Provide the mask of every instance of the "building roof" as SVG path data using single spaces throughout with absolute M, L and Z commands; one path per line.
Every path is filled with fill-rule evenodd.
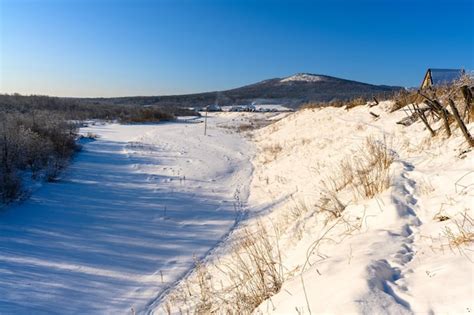
M 433 86 L 437 86 L 450 83 L 458 79 L 464 74 L 464 70 L 462 69 L 429 69 L 429 70 L 431 74 L 431 82 Z

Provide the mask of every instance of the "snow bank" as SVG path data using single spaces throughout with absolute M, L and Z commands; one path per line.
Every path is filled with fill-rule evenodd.
M 259 208 L 267 208 L 265 217 L 283 228 L 279 242 L 283 257 L 282 264 L 289 272 L 280 292 L 259 307 L 258 313 L 288 314 L 297 312 L 301 314 L 336 313 L 467 313 L 473 310 L 473 265 L 472 242 L 455 247 L 450 242 L 449 231 L 456 235 L 473 232 L 472 209 L 474 198 L 473 154 L 467 147 L 459 130 L 448 140 L 442 135 L 431 138 L 420 122 L 406 128 L 395 123 L 406 115 L 402 112 L 388 113 L 389 102 L 385 102 L 370 110 L 381 116 L 376 120 L 369 112 L 369 108 L 362 106 L 347 111 L 343 108 L 308 109 L 294 114 L 262 130 L 256 139 L 261 152 L 256 162 L 249 203 Z M 376 139 L 393 152 L 395 160 L 390 168 L 391 187 L 374 198 L 364 199 L 342 190 L 336 193 L 345 207 L 340 218 L 329 217 L 318 206 L 327 189 L 328 178 L 338 175 L 339 166 L 365 150 L 364 141 L 368 138 Z M 299 207 L 301 214 L 294 214 Z
M 205 260 L 195 272 L 180 282 L 151 312 L 156 314 L 179 313 L 188 310 L 223 313 L 227 311 L 245 313 L 258 301 L 264 300 L 254 312 L 260 314 L 380 313 L 467 313 L 473 310 L 473 265 L 472 242 L 456 243 L 456 238 L 464 234 L 473 237 L 472 207 L 474 192 L 473 155 L 457 129 L 449 140 L 442 133 L 432 139 L 420 121 L 408 127 L 395 124 L 407 115 L 402 110 L 389 114 L 390 102 L 383 102 L 377 107 L 360 106 L 349 110 L 337 108 L 306 109 L 288 116 L 254 133 L 253 138 L 258 150 L 253 162 L 254 170 L 248 202 L 249 218 L 238 227 L 221 247 Z M 341 182 L 350 177 L 347 172 L 361 167 L 373 153 L 370 144 L 391 157 L 385 166 L 388 185 L 369 197 L 354 189 L 354 184 Z M 256 236 L 249 241 L 267 249 L 254 256 L 263 261 L 268 260 L 267 253 L 273 255 L 274 270 L 263 263 L 253 272 L 267 283 L 257 290 L 247 284 L 255 279 L 241 266 L 254 264 L 255 258 L 248 254 L 249 233 Z M 364 172 L 377 172 L 377 164 L 365 165 Z M 264 234 L 271 247 L 258 238 Z

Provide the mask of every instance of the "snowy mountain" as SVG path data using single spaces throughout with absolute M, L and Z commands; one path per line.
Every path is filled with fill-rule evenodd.
M 302 103 L 313 102 L 324 102 L 336 99 L 345 100 L 357 97 L 369 97 L 386 93 L 389 94 L 401 89 L 401 87 L 381 85 L 375 85 L 349 80 L 319 74 L 300 73 L 283 78 L 272 78 L 238 88 L 227 90 L 184 95 L 158 96 L 81 99 L 85 102 L 116 104 L 130 104 L 191 107 L 198 106 L 205 106 L 216 103 L 222 106 L 240 104 L 250 104 L 256 101 L 265 103 L 278 104 L 297 109 Z

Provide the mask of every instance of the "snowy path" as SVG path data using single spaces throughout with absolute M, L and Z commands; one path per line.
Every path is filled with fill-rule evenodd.
M 44 185 L 26 202 L 6 209 L 0 215 L 0 313 L 33 314 L 118 313 L 141 312 L 164 290 L 175 282 L 193 266 L 193 255 L 201 257 L 219 242 L 233 225 L 236 217 L 234 206 L 236 196 L 245 202 L 252 169 L 249 161 L 253 149 L 237 134 L 227 132 L 215 125 L 230 122 L 227 117 L 210 117 L 209 136 L 202 136 L 203 124 L 181 123 L 124 126 L 120 125 L 93 126 L 84 130 L 100 134 L 99 140 L 88 143 L 58 183 Z

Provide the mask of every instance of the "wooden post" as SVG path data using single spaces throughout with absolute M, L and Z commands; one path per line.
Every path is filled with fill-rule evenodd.
M 466 127 L 460 116 L 458 111 L 452 99 L 449 99 L 449 103 L 454 116 L 466 140 L 470 146 L 470 147 L 474 147 L 474 141 L 472 137 Z
M 419 108 L 416 104 L 416 107 L 413 103 L 413 106 L 415 111 L 418 115 L 427 128 L 430 132 L 431 136 L 433 137 L 435 136 L 435 132 L 431 127 L 428 122 L 428 120 L 425 115 L 423 111 L 419 109 Z
M 467 85 L 461 87 L 461 91 L 465 101 L 465 106 L 464 117 L 466 120 L 468 124 L 470 119 L 469 115 L 471 108 L 472 104 L 471 104 L 473 100 L 473 96 L 471 91 Z
M 447 110 L 443 108 L 441 111 L 442 116 L 444 124 L 445 130 L 446 128 L 447 136 L 450 137 L 451 137 L 451 130 L 449 124 L 448 114 Z
M 375 103 L 375 105 L 378 105 L 379 103 L 378 98 L 377 100 L 376 96 L 373 96 L 373 99 Z
M 449 124 L 449 112 L 436 100 L 434 100 L 425 95 L 420 92 L 422 91 L 418 91 L 418 94 L 425 98 L 427 101 L 427 105 L 431 107 L 434 112 L 438 112 L 441 116 L 443 120 L 444 126 L 446 130 L 448 138 L 449 137 L 451 137 L 451 130 Z

